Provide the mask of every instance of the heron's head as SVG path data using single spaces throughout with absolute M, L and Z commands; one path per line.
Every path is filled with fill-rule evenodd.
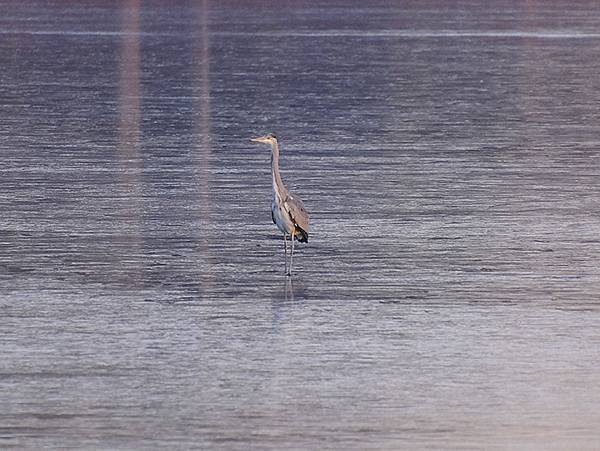
M 255 138 L 252 138 L 251 141 L 256 142 L 267 144 L 273 144 L 277 143 L 277 139 L 275 135 L 273 134 L 269 134 L 267 135 Z

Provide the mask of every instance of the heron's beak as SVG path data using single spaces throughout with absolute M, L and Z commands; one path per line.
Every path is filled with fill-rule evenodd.
M 256 137 L 258 138 L 254 138 L 250 139 L 250 141 L 255 142 L 261 143 L 265 143 L 266 141 L 265 137 Z

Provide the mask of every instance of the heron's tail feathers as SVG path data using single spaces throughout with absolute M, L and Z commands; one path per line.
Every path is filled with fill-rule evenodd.
M 308 232 L 299 227 L 296 227 L 296 237 L 299 242 L 304 242 L 304 243 L 308 242 Z

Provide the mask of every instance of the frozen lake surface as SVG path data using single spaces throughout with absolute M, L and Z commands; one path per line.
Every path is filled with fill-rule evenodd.
M 0 448 L 159 449 L 423 449 L 592 449 L 600 442 L 600 13 L 597 2 L 383 2 L 297 2 L 19 1 L 0 1 Z M 297 247 L 292 280 L 283 274 L 283 245 L 270 216 L 269 149 L 249 143 L 250 137 L 270 132 L 280 135 L 284 181 L 303 198 L 312 216 L 310 242 Z

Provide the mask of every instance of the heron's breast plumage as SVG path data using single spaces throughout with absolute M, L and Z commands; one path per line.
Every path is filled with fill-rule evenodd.
M 294 230 L 295 230 L 295 226 L 289 215 L 286 211 L 283 202 L 279 203 L 275 197 L 271 206 L 272 218 L 274 223 L 276 224 L 280 231 L 286 234 L 291 235 Z

